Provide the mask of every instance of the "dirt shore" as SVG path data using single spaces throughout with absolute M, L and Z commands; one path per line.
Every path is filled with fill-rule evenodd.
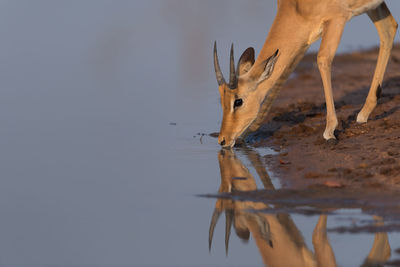
M 325 126 L 325 104 L 322 83 L 316 63 L 316 54 L 310 54 L 306 56 L 297 68 L 295 73 L 282 89 L 267 118 L 263 127 L 251 138 L 254 147 L 266 146 L 274 148 L 280 154 L 273 156 L 266 156 L 265 160 L 270 169 L 274 171 L 286 185 L 299 187 L 322 184 L 332 187 L 342 187 L 362 185 L 368 187 L 388 187 L 400 189 L 400 45 L 396 45 L 393 51 L 382 86 L 383 90 L 377 106 L 366 124 L 358 124 L 355 120 L 358 113 L 364 103 L 375 68 L 378 53 L 378 49 L 337 55 L 334 62 L 332 70 L 333 91 L 339 124 L 336 133 L 338 143 L 334 145 L 327 144 L 322 136 Z

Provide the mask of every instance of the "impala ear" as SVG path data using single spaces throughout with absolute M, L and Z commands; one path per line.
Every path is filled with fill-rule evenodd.
M 237 235 L 242 241 L 247 241 L 249 240 L 250 234 L 249 229 L 247 228 L 245 220 L 244 221 L 243 216 L 235 216 L 233 224 Z
M 237 76 L 243 75 L 249 71 L 253 65 L 255 61 L 255 53 L 254 48 L 250 47 L 244 51 L 239 60 L 237 70 Z
M 278 48 L 274 54 L 262 63 L 261 62 L 261 66 L 264 66 L 264 69 L 262 73 L 257 82 L 258 84 L 262 82 L 270 77 L 274 69 L 274 66 L 278 58 L 279 50 Z

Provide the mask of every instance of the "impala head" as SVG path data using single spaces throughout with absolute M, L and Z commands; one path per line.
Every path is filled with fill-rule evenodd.
M 258 85 L 270 77 L 273 71 L 278 55 L 278 50 L 269 58 L 257 66 L 253 66 L 255 61 L 254 56 L 254 49 L 250 47 L 244 51 L 238 63 L 237 72 L 235 69 L 233 46 L 232 44 L 230 55 L 230 68 L 229 83 L 226 83 L 219 65 L 216 43 L 214 45 L 214 64 L 216 76 L 218 82 L 222 108 L 223 112 L 223 118 L 218 139 L 218 143 L 224 147 L 233 147 L 237 138 L 242 135 L 257 117 L 265 96 L 261 90 L 257 90 Z

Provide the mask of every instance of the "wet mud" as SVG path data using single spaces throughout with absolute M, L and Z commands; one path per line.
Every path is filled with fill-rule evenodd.
M 400 208 L 398 204 L 400 203 L 400 196 L 396 190 L 388 190 L 384 192 L 378 189 L 348 188 L 339 189 L 326 186 L 315 186 L 308 189 L 301 190 L 289 189 L 259 190 L 243 192 L 244 191 L 233 192 L 228 194 L 204 195 L 206 197 L 215 197 L 223 199 L 231 199 L 235 201 L 249 201 L 257 203 L 264 203 L 267 205 L 273 205 L 262 211 L 265 213 L 274 214 L 279 213 L 302 214 L 300 215 L 311 216 L 322 214 L 337 215 L 337 211 L 341 209 L 360 209 L 365 214 L 385 218 L 385 225 L 374 225 L 373 219 L 361 226 L 353 224 L 349 226 L 332 228 L 328 231 L 341 232 L 349 232 L 353 233 L 360 232 L 383 232 L 400 231 Z

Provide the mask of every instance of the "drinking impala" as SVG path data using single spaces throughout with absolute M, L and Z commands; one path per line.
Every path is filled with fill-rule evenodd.
M 223 112 L 223 118 L 218 141 L 222 147 L 232 147 L 237 139 L 259 128 L 283 84 L 313 42 L 322 38 L 317 61 L 323 84 L 327 109 L 326 126 L 323 136 L 327 141 L 335 141 L 334 131 L 338 123 L 335 111 L 331 82 L 331 64 L 335 55 L 345 24 L 353 17 L 361 14 L 367 13 L 377 29 L 380 39 L 380 49 L 376 68 L 366 101 L 357 118 L 357 123 L 365 123 L 376 105 L 381 91 L 381 85 L 389 58 L 397 28 L 397 24 L 383 0 L 278 0 L 278 7 L 277 14 L 265 42 L 256 60 L 254 56 L 254 49 L 250 47 L 241 55 L 236 71 L 232 44 L 230 56 L 230 69 L 229 82 L 226 83 L 220 68 L 218 60 L 216 42 L 214 46 L 214 65 L 220 93 Z

